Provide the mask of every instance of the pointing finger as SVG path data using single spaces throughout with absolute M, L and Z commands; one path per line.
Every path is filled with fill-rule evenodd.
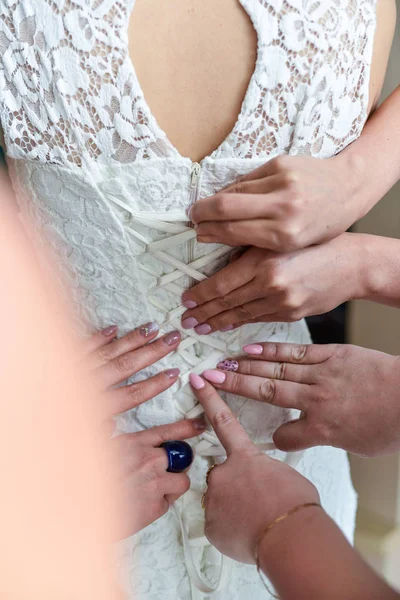
M 255 448 L 247 434 L 230 409 L 215 389 L 207 382 L 199 376 L 192 373 L 190 376 L 190 382 L 198 400 L 203 407 L 220 441 L 224 447 L 228 456 L 237 450 L 250 449 Z

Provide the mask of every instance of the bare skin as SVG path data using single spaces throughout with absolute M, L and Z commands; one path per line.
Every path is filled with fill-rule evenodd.
M 350 545 L 338 527 L 320 507 L 313 506 L 296 512 L 265 533 L 267 527 L 279 517 L 299 505 L 319 502 L 318 492 L 308 480 L 290 467 L 259 452 L 217 392 L 199 376 L 191 374 L 191 382 L 195 392 L 227 453 L 227 460 L 210 473 L 205 500 L 206 536 L 220 551 L 241 562 L 254 563 L 257 546 L 260 566 L 272 582 L 281 600 L 362 600 L 399 600 L 399 595 L 377 576 Z
M 202 375 L 219 389 L 280 407 L 296 409 L 302 412 L 301 418 L 279 426 L 274 435 L 274 441 L 279 448 L 286 451 L 295 451 L 321 445 L 335 446 L 356 454 L 372 457 L 397 452 L 400 447 L 400 406 L 398 400 L 398 391 L 400 383 L 399 366 L 399 357 L 352 345 L 300 345 L 280 343 L 255 343 L 244 347 L 246 355 L 219 363 L 218 370 L 207 370 Z
M 116 534 L 120 538 L 128 537 L 155 521 L 167 512 L 171 504 L 190 488 L 190 480 L 186 473 L 167 473 L 168 461 L 166 451 L 158 446 L 164 442 L 170 440 L 184 440 L 198 435 L 205 430 L 205 422 L 202 418 L 181 421 L 156 427 L 140 432 L 120 435 L 109 441 L 109 446 L 115 461 L 115 487 L 121 504 Z M 179 378 L 179 370 L 175 369 L 163 371 L 148 379 L 136 383 L 115 387 L 142 369 L 156 362 L 175 350 L 180 345 L 180 332 L 170 332 L 157 339 L 158 328 L 154 322 L 141 326 L 117 340 L 117 328 L 112 326 L 94 335 L 86 344 L 87 361 L 91 368 L 98 391 L 99 418 L 107 425 L 106 432 L 114 428 L 110 420 L 116 415 L 131 409 L 149 400 L 172 386 Z
M 130 53 L 142 90 L 153 115 L 170 140 L 182 155 L 198 161 L 218 147 L 234 126 L 250 79 L 253 73 L 256 59 L 257 35 L 247 14 L 237 0 L 221 0 L 217 3 L 213 0 L 168 0 L 168 11 L 166 0 L 160 4 L 159 0 L 136 0 L 129 27 Z M 376 106 L 382 87 L 393 35 L 395 19 L 394 0 L 378 0 L 378 20 L 370 83 L 369 110 Z

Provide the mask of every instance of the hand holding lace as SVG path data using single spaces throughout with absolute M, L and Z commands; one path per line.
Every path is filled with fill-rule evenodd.
M 351 161 L 346 154 L 328 159 L 321 159 L 305 156 L 290 156 L 282 155 L 269 161 L 265 165 L 242 177 L 236 183 L 215 195 L 198 201 L 192 208 L 190 216 L 197 229 L 198 242 L 223 243 L 232 246 L 250 245 L 279 252 L 289 252 L 332 239 L 346 231 L 363 213 L 362 199 L 358 193 L 361 188 L 361 178 L 357 177 L 358 162 L 351 155 Z

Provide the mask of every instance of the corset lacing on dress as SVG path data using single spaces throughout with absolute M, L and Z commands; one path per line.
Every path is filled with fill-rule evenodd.
M 200 270 L 217 259 L 232 252 L 232 248 L 224 246 L 187 264 L 169 254 L 168 250 L 175 246 L 189 242 L 196 237 L 196 231 L 190 226 L 186 212 L 182 209 L 163 213 L 136 211 L 116 197 L 107 197 L 127 212 L 126 231 L 144 245 L 143 255 L 150 253 L 154 258 L 154 263 L 158 261 L 174 267 L 173 271 L 161 276 L 147 264 L 140 264 L 140 268 L 157 278 L 153 288 L 147 289 L 147 300 L 166 315 L 161 327 L 170 325 L 179 330 L 186 336 L 175 351 L 184 359 L 188 366 L 187 371 L 180 374 L 180 390 L 192 399 L 193 407 L 189 410 L 184 410 L 175 399 L 176 406 L 183 418 L 194 418 L 204 412 L 202 406 L 196 402 L 188 385 L 189 372 L 201 373 L 208 368 L 215 368 L 216 361 L 220 359 L 222 352 L 225 356 L 229 356 L 231 346 L 237 341 L 238 330 L 226 335 L 224 341 L 211 336 L 198 336 L 194 330 L 184 330 L 180 323 L 180 317 L 186 310 L 181 304 L 181 296 L 184 290 L 177 282 L 182 277 L 186 275 L 198 282 L 207 278 Z M 230 560 L 222 556 L 220 573 L 216 584 L 212 587 L 200 574 L 195 564 L 191 550 L 191 542 L 197 545 L 210 545 L 204 534 L 196 538 L 190 535 L 178 509 L 174 507 L 175 513 L 180 523 L 186 564 L 191 583 L 199 592 L 210 594 L 225 586 L 230 573 Z M 193 446 L 197 455 L 221 461 L 227 455 L 214 431 L 206 431 L 200 435 L 200 441 Z M 177 307 L 168 311 L 158 298 L 151 293 L 157 288 L 162 288 L 177 296 Z M 166 238 L 156 241 L 150 241 L 141 233 L 135 230 L 135 223 L 167 234 Z M 198 342 L 208 347 L 207 355 L 199 359 L 186 350 Z M 256 445 L 263 451 L 275 449 L 274 443 L 262 443 Z M 299 460 L 301 453 L 290 455 L 290 462 L 293 466 Z

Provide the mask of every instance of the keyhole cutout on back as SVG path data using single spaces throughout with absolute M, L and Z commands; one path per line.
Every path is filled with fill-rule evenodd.
M 157 124 L 180 155 L 198 161 L 211 154 L 230 134 L 238 120 L 244 98 L 254 71 L 257 53 L 257 36 L 249 16 L 238 0 L 140 0 L 135 0 L 128 31 L 130 57 L 148 109 Z

